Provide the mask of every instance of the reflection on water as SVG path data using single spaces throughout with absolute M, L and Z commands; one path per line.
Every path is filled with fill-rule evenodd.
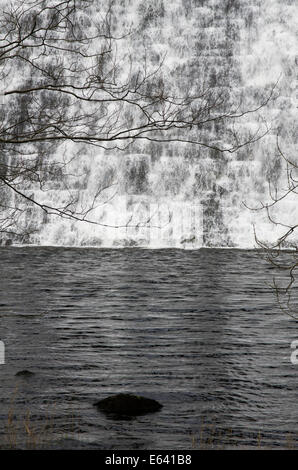
M 288 436 L 296 445 L 297 417 L 296 395 L 298 368 L 290 363 L 291 341 L 298 338 L 297 325 L 276 308 L 274 296 L 266 283 L 270 281 L 273 271 L 254 251 L 219 250 L 180 251 L 176 250 L 151 251 L 134 249 L 115 250 L 10 247 L 0 249 L 0 269 L 1 283 L 0 312 L 1 322 L 0 339 L 6 343 L 6 364 L 0 366 L 1 382 L 0 433 L 4 433 L 8 413 L 10 408 L 22 428 L 22 417 L 29 409 L 31 426 L 42 426 L 50 420 L 52 428 L 51 444 L 59 448 L 74 447 L 113 449 L 190 449 L 205 426 L 206 436 L 213 429 L 219 440 L 227 445 L 255 446 L 260 435 L 263 445 L 283 446 Z M 160 412 L 126 421 L 110 419 L 93 407 L 94 401 L 123 390 L 158 399 L 164 406 Z M 24 378 L 15 376 L 16 372 L 25 369 L 35 372 L 35 376 Z

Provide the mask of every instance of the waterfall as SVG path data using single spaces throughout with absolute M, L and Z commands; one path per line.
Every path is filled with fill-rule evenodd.
M 278 96 L 261 112 L 270 124 L 271 130 L 263 139 L 232 154 L 222 154 L 189 145 L 151 143 L 133 146 L 127 151 L 107 151 L 71 143 L 60 146 L 53 160 L 46 162 L 50 165 L 57 161 L 68 161 L 66 183 L 57 175 L 46 180 L 46 192 L 34 184 L 24 186 L 23 190 L 41 203 L 60 207 L 71 197 L 73 207 L 79 212 L 91 207 L 87 217 L 98 224 L 65 219 L 52 215 L 47 215 L 15 194 L 10 194 L 11 204 L 17 202 L 27 209 L 17 219 L 28 235 L 21 242 L 30 244 L 76 246 L 172 248 L 196 249 L 202 247 L 224 247 L 253 248 L 255 244 L 253 225 L 261 239 L 273 242 L 282 232 L 282 227 L 270 224 L 265 212 L 251 210 L 270 200 L 268 182 L 276 184 L 281 191 L 286 185 L 285 165 L 278 156 L 276 145 L 276 134 L 280 136 L 284 152 L 294 160 L 295 155 L 298 96 L 297 75 L 298 57 L 297 38 L 298 6 L 296 0 L 224 0 L 190 0 L 154 1 L 116 0 L 117 18 L 123 27 L 132 22 L 140 37 L 131 41 L 132 52 L 142 59 L 144 52 L 143 45 L 159 58 L 166 52 L 164 72 L 169 79 L 174 71 L 180 78 L 177 87 L 181 89 L 189 82 L 207 83 L 211 87 L 228 89 L 232 98 L 243 93 L 247 107 L 256 105 L 277 81 Z M 285 223 L 298 220 L 298 207 L 293 194 L 273 209 L 274 218 Z M 242 136 L 258 125 L 254 113 L 238 123 Z M 226 129 L 214 126 L 209 130 L 224 142 Z

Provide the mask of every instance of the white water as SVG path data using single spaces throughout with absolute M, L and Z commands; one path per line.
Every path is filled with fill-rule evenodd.
M 180 87 L 189 81 L 210 80 L 214 71 L 219 74 L 222 85 L 231 87 L 234 93 L 244 91 L 247 104 L 253 106 L 264 99 L 265 94 L 278 79 L 279 97 L 262 112 L 271 125 L 271 133 L 254 145 L 244 148 L 237 154 L 214 155 L 210 152 L 189 146 L 168 146 L 145 145 L 128 153 L 110 153 L 91 148 L 74 148 L 73 144 L 61 148 L 57 159 L 76 157 L 68 167 L 67 191 L 62 182 L 47 182 L 45 193 L 32 185 L 26 192 L 42 203 L 61 208 L 71 195 L 74 199 L 73 207 L 79 212 L 91 206 L 98 188 L 110 187 L 101 193 L 88 217 L 100 225 L 63 219 L 56 216 L 46 216 L 40 211 L 32 206 L 19 218 L 19 223 L 31 233 L 24 242 L 45 245 L 120 247 L 125 246 L 193 248 L 208 246 L 251 248 L 255 246 L 253 224 L 255 224 L 258 236 L 265 241 L 274 241 L 285 229 L 270 224 L 264 212 L 255 212 L 246 208 L 244 203 L 251 207 L 260 207 L 260 202 L 268 202 L 268 180 L 276 181 L 281 191 L 285 186 L 285 166 L 277 156 L 276 135 L 278 130 L 285 155 L 295 160 L 297 149 L 297 127 L 298 5 L 296 0 L 248 0 L 237 2 L 210 0 L 175 0 L 169 3 L 157 0 L 151 2 L 123 1 L 118 0 L 116 4 L 123 24 L 133 22 L 134 27 L 142 23 L 142 37 L 131 45 L 135 54 L 142 56 L 141 43 L 158 54 L 167 53 L 165 70 L 169 78 L 178 67 L 182 69 Z M 273 214 L 276 220 L 286 223 L 298 222 L 298 205 L 294 194 L 275 207 Z M 251 115 L 241 124 L 242 134 L 256 126 L 256 116 Z M 225 143 L 225 129 L 215 129 L 221 142 Z

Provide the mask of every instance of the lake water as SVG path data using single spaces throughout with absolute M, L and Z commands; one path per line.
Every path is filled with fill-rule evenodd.
M 297 447 L 298 408 L 297 403 L 298 366 L 290 363 L 291 342 L 298 338 L 297 324 L 278 309 L 273 292 L 267 284 L 271 281 L 274 271 L 255 251 L 201 249 L 197 251 L 124 249 L 109 250 L 32 247 L 8 247 L 0 249 L 0 338 L 6 345 L 6 365 L 0 365 L 0 442 L 1 446 L 62 448 L 135 449 L 186 449 L 206 447 Z M 93 406 L 94 402 L 111 394 L 125 391 L 143 395 L 159 400 L 164 406 L 160 412 L 127 420 L 107 417 Z M 15 373 L 25 369 L 35 372 L 31 377 L 17 377 Z

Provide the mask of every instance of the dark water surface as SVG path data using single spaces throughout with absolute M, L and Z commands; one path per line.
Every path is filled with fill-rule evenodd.
M 279 310 L 272 292 L 266 284 L 272 279 L 273 270 L 254 251 L 216 250 L 183 251 L 173 250 L 154 251 L 133 249 L 113 250 L 9 247 L 0 249 L 0 339 L 6 343 L 6 365 L 0 365 L 0 444 L 21 447 L 42 445 L 63 448 L 138 449 L 177 449 L 208 446 L 297 446 L 297 388 L 298 366 L 290 363 L 290 343 L 298 337 L 297 324 Z M 160 412 L 127 420 L 106 417 L 93 406 L 94 401 L 124 390 L 158 399 L 164 406 Z M 35 372 L 34 376 L 26 378 L 14 376 L 17 372 L 25 369 Z

